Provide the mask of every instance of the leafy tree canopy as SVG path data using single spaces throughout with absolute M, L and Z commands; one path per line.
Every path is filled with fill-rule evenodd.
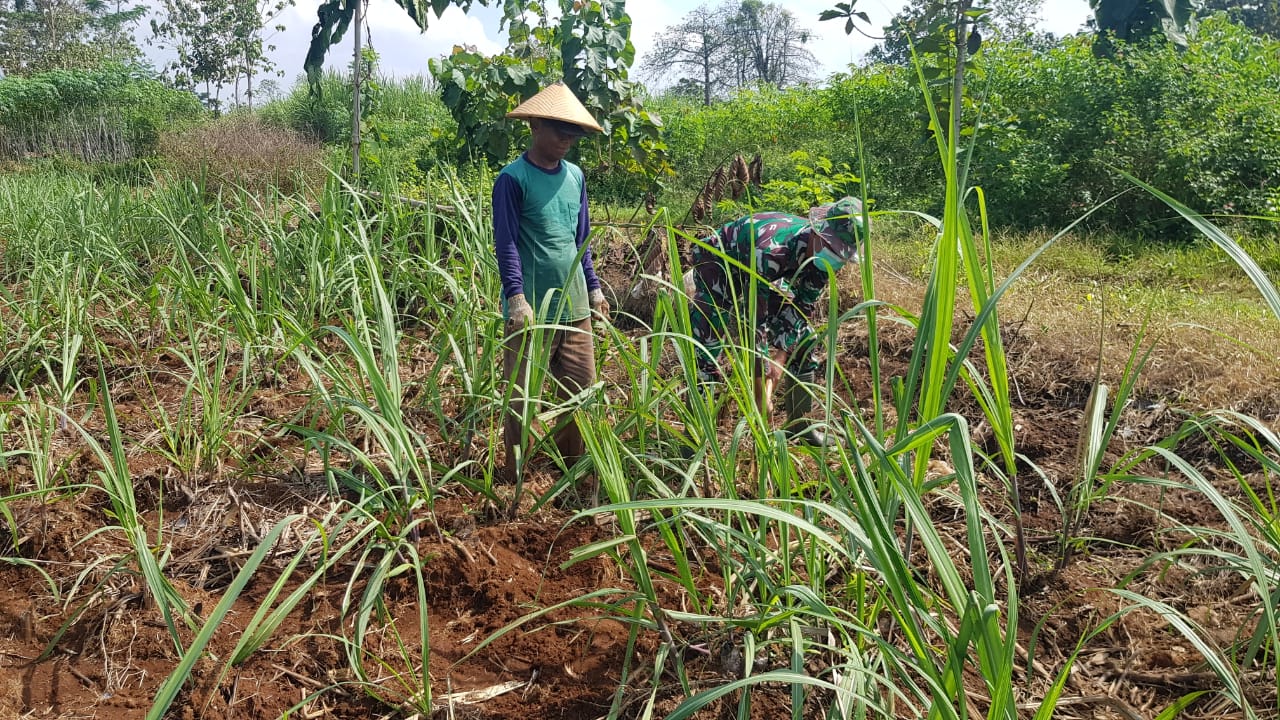
M 312 31 L 312 39 L 304 63 L 304 69 L 313 88 L 318 88 L 326 56 L 331 47 L 341 42 L 354 18 L 355 4 L 352 0 L 323 0 L 317 11 L 317 21 Z M 476 0 L 394 0 L 408 15 L 410 20 L 423 32 L 427 31 L 431 12 L 437 19 L 452 5 L 466 12 L 475 4 Z M 507 17 L 520 14 L 520 0 L 501 0 Z M 495 4 L 500 0 L 478 0 L 483 7 Z
M 1194 19 L 1196 0 L 1090 0 L 1096 26 L 1099 31 L 1098 41 L 1095 45 L 1095 53 L 1106 55 L 1112 53 L 1111 38 L 1131 42 L 1162 34 L 1178 48 L 1187 48 L 1186 32 Z
M 125 2 L 108 5 L 104 0 L 0 0 L 0 67 L 8 75 L 29 75 L 55 70 L 72 70 L 98 67 L 106 63 L 133 63 L 139 60 L 140 52 L 134 40 L 132 28 L 146 12 L 146 6 Z
M 867 54 L 867 62 L 906 65 L 911 63 L 911 48 L 914 43 L 918 51 L 931 48 L 929 37 L 937 34 L 952 19 L 948 4 L 939 0 L 910 0 L 903 10 L 894 16 L 884 28 L 884 39 Z M 981 35 L 985 33 L 1004 40 L 1023 39 L 1041 40 L 1034 34 L 1044 0 L 989 0 L 976 4 L 986 11 L 975 19 L 974 29 Z
M 777 3 L 765 3 L 760 0 L 728 0 L 717 6 L 702 5 L 690 12 L 678 23 L 668 27 L 658 37 L 654 48 L 644 59 L 644 75 L 650 79 L 660 80 L 676 75 L 685 86 L 698 84 L 704 105 L 727 92 L 761 83 L 787 87 L 811 80 L 819 64 L 806 46 L 813 36 L 812 31 L 801 26 L 793 13 Z
M 203 85 L 205 101 L 214 108 L 220 107 L 223 88 L 234 85 L 238 98 L 241 81 L 247 84 L 248 104 L 252 106 L 254 80 L 256 76 L 270 73 L 273 68 L 266 54 L 275 47 L 265 43 L 264 34 L 267 25 L 294 0 L 160 0 L 165 15 L 152 21 L 153 42 L 176 51 L 178 57 L 166 67 L 177 86 L 193 90 Z M 271 29 L 276 32 L 283 31 L 284 26 L 276 24 Z
M 458 125 L 460 148 L 463 155 L 478 155 L 494 163 L 506 162 L 525 132 L 524 123 L 504 117 L 515 106 L 555 80 L 562 79 L 604 128 L 604 138 L 584 140 L 582 152 L 595 151 L 599 159 L 596 166 L 607 171 L 618 170 L 645 178 L 650 185 L 669 170 L 659 117 L 645 109 L 640 99 L 640 88 L 627 78 L 636 51 L 630 40 L 631 21 L 623 0 L 559 0 L 559 18 L 554 20 L 542 3 L 507 0 L 503 26 L 509 26 L 509 44 L 505 53 L 487 58 L 470 48 L 456 47 L 452 55 L 431 62 L 431 71 L 442 87 L 442 97 Z
M 1225 11 L 1232 20 L 1240 23 L 1254 32 L 1274 38 L 1280 39 L 1280 0 L 1202 0 L 1202 8 L 1203 12 Z

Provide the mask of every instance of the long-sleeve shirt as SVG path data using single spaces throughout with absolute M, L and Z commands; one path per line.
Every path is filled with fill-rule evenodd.
M 545 297 L 530 297 L 531 292 L 542 295 L 567 283 L 570 291 L 570 309 L 578 305 L 569 268 L 559 266 L 565 258 L 576 257 L 591 233 L 587 194 L 581 170 L 571 163 L 562 160 L 554 171 L 542 168 L 529 161 L 526 153 L 506 167 L 495 182 L 492 199 L 495 252 L 505 299 L 523 293 L 536 310 Z M 594 270 L 590 246 L 582 251 L 581 268 L 586 292 L 599 289 L 600 282 Z M 572 253 L 561 252 L 561 239 L 572 236 Z M 527 287 L 530 282 L 540 285 L 536 289 Z

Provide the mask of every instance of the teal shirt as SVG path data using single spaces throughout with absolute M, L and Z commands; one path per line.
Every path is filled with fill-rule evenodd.
M 583 173 L 578 166 L 562 160 L 557 171 L 549 172 L 535 166 L 523 155 L 502 169 L 495 187 L 495 203 L 504 177 L 514 182 L 518 190 L 515 245 L 518 252 L 524 294 L 540 321 L 562 323 L 578 322 L 590 317 L 587 284 L 577 242 L 580 214 L 585 185 Z M 503 213 L 503 209 L 495 206 L 495 218 Z M 505 298 L 502 311 L 507 315 Z

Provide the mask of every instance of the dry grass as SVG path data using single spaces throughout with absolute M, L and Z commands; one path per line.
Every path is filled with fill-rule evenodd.
M 278 188 L 284 194 L 292 194 L 303 188 L 321 183 L 324 175 L 322 147 L 293 131 L 271 125 L 252 115 L 232 115 L 192 128 L 163 135 L 160 142 L 160 152 L 177 178 L 201 183 L 210 196 L 238 187 L 258 195 Z
M 1190 408 L 1224 408 L 1242 411 L 1274 423 L 1280 416 L 1280 322 L 1266 312 L 1263 301 L 1251 287 L 1204 291 L 1156 287 L 1110 278 L 1104 281 L 1089 281 L 1071 277 L 1069 273 L 1031 271 L 1015 284 L 1002 302 L 1000 314 L 1014 382 L 1023 390 L 1044 389 L 1059 383 L 1090 383 L 1100 362 L 1103 381 L 1115 387 L 1141 331 L 1147 329 L 1141 347 L 1156 346 L 1136 388 L 1141 397 Z M 924 280 L 903 275 L 889 263 L 877 266 L 877 292 L 881 299 L 919 313 L 924 293 Z M 841 307 L 846 310 L 858 302 L 858 276 L 847 272 L 841 276 Z M 966 298 L 959 303 L 958 332 L 967 330 L 974 315 Z

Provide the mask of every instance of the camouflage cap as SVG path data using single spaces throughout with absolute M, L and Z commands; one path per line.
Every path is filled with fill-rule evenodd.
M 834 202 L 811 208 L 809 218 L 812 229 L 837 255 L 846 260 L 851 259 L 855 253 L 859 243 L 865 236 L 862 204 L 860 199 L 846 196 Z

